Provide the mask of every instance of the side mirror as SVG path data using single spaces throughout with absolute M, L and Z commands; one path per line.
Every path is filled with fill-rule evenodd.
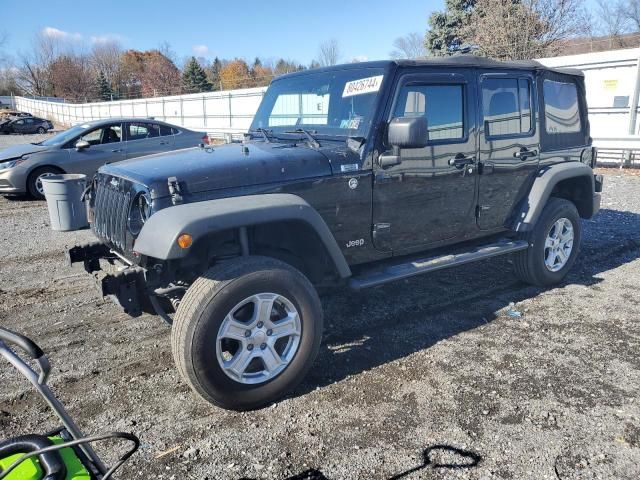
M 75 144 L 75 147 L 78 152 L 79 151 L 86 149 L 90 147 L 90 145 L 87 141 L 81 140 Z
M 428 126 L 426 116 L 418 116 L 416 117 L 397 117 L 392 119 L 389 125 L 388 132 L 388 142 L 392 147 L 403 148 L 423 148 L 427 146 L 428 142 Z

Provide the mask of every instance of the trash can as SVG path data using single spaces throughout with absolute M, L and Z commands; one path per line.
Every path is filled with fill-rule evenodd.
M 88 226 L 87 215 L 85 205 L 82 199 L 82 195 L 86 185 L 86 175 L 78 174 L 61 174 L 47 176 L 42 178 L 43 189 L 47 203 L 52 229 L 58 231 L 70 231 L 82 229 Z

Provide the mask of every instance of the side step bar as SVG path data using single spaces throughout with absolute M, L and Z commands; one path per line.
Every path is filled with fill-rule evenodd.
M 411 277 L 425 273 L 465 264 L 489 258 L 519 251 L 526 250 L 529 246 L 526 240 L 509 241 L 505 240 L 496 243 L 485 245 L 469 251 L 460 253 L 427 258 L 389 266 L 383 269 L 374 269 L 351 279 L 349 284 L 352 289 L 359 290 L 384 284 L 397 280 Z

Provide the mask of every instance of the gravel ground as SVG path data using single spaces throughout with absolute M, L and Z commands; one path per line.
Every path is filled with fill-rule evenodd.
M 169 328 L 151 315 L 131 320 L 112 304 L 96 299 L 91 279 L 79 268 L 70 269 L 63 264 L 64 249 L 92 237 L 88 231 L 60 233 L 50 231 L 44 202 L 0 199 L 0 324 L 34 338 L 49 355 L 54 368 L 51 386 L 88 434 L 108 430 L 131 431 L 141 437 L 142 448 L 123 469 L 120 478 L 208 479 L 357 479 L 470 478 L 535 479 L 640 478 L 640 335 L 638 289 L 640 285 L 640 178 L 609 169 L 606 173 L 603 209 L 595 219 L 586 222 L 581 257 L 564 284 L 545 291 L 517 282 L 506 258 L 440 272 L 358 294 L 349 292 L 324 298 L 326 329 L 321 353 L 312 372 L 294 393 L 272 407 L 249 413 L 227 412 L 200 401 L 179 378 L 171 357 Z M 23 433 L 44 432 L 58 423 L 26 381 L 5 364 L 0 371 L 0 438 Z M 122 449 L 108 444 L 100 449 L 111 462 Z M 520 319 L 506 315 L 511 301 L 522 314 Z M 1 146 L 21 137 L 0 137 Z

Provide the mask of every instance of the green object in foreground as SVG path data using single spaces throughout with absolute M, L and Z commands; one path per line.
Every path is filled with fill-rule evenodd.
M 67 474 L 64 480 L 91 480 L 90 474 L 84 466 L 72 448 L 65 448 L 59 451 L 67 470 Z M 6 480 L 40 480 L 43 476 L 43 472 L 41 468 L 37 457 L 32 457 L 23 462 L 17 467 L 7 476 Z M 24 454 L 20 453 L 8 457 L 0 459 L 0 472 L 8 467 Z M 65 442 L 60 436 L 49 437 L 54 444 L 59 444 Z

